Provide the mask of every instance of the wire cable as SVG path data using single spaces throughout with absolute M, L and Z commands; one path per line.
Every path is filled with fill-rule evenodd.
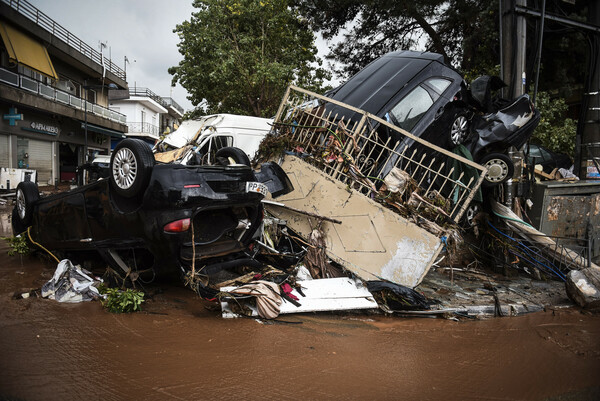
M 28 237 L 31 242 L 39 247 L 45 251 L 58 263 L 60 263 L 60 261 L 56 256 L 43 246 L 32 239 L 31 235 L 30 234 L 30 230 L 31 226 L 30 225 L 27 229 L 27 231 Z

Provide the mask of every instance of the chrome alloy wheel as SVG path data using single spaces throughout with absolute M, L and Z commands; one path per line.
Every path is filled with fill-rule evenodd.
M 488 169 L 487 174 L 485 178 L 490 182 L 495 183 L 499 183 L 506 179 L 507 175 L 508 177 L 509 168 L 506 162 L 499 158 L 493 158 L 489 160 L 483 165 Z
M 16 196 L 16 205 L 19 216 L 21 220 L 24 220 L 26 215 L 26 203 L 25 196 L 21 188 L 20 190 L 20 187 L 17 191 Z
M 112 174 L 115 182 L 120 189 L 130 189 L 135 182 L 137 175 L 138 164 L 134 154 L 128 147 L 123 147 L 117 151 L 114 157 L 112 168 Z
M 451 140 L 454 145 L 458 145 L 464 142 L 466 138 L 468 129 L 468 118 L 464 115 L 459 115 L 455 119 L 450 132 L 451 136 Z

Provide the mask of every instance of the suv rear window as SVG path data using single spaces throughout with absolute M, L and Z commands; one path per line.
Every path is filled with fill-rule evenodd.
M 428 110 L 450 84 L 450 80 L 439 78 L 433 78 L 427 80 L 415 88 L 407 95 L 395 106 L 391 109 L 389 113 L 393 120 L 394 124 L 405 130 L 410 132 L 421 118 Z
M 433 100 L 427 91 L 423 87 L 419 86 L 414 89 L 397 104 L 390 112 L 394 124 L 407 131 L 411 131 L 414 126 L 433 104 Z

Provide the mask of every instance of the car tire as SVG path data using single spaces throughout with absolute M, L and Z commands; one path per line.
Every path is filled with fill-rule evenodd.
M 251 166 L 250 160 L 246 153 L 242 149 L 234 147 L 223 147 L 216 152 L 215 157 L 217 163 L 224 165 L 229 165 L 230 163 L 224 161 L 230 158 L 234 160 L 235 164 L 242 164 L 247 166 Z
M 143 192 L 147 187 L 155 161 L 154 156 L 149 146 L 142 140 L 129 138 L 120 142 L 113 151 L 110 161 L 110 176 L 109 181 L 112 188 L 117 194 L 127 198 L 131 198 Z
M 500 184 L 506 181 L 512 177 L 514 172 L 514 165 L 511 159 L 507 155 L 500 153 L 491 153 L 484 156 L 479 163 L 488 169 L 488 171 L 483 181 L 482 185 L 486 187 L 492 187 Z
M 12 220 L 13 231 L 15 234 L 19 234 L 26 230 L 31 224 L 33 217 L 33 211 L 34 203 L 38 201 L 40 197 L 37 184 L 30 182 L 22 182 L 18 184 L 16 192 L 16 204 L 13 211 Z
M 467 112 L 462 111 L 456 114 L 453 120 L 453 122 L 450 128 L 450 142 L 453 146 L 457 146 L 465 142 L 469 134 L 470 124 Z
M 476 201 L 472 201 L 465 211 L 461 219 L 461 224 L 463 228 L 468 229 L 474 226 L 475 218 L 482 210 L 482 204 Z

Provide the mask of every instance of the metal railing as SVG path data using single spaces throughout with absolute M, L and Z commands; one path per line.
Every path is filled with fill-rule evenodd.
M 153 137 L 158 138 L 160 134 L 160 129 L 158 126 L 145 122 L 127 122 L 128 130 L 128 134 L 144 134 L 149 135 Z
M 458 222 L 479 189 L 487 171 L 484 167 L 428 142 L 376 116 L 351 106 L 291 85 L 285 94 L 274 121 L 273 132 L 277 138 L 282 136 L 287 151 L 294 152 L 343 184 L 387 205 L 403 214 L 421 217 L 434 222 L 447 218 Z M 327 112 L 333 105 L 346 109 L 356 116 L 352 121 Z M 388 176 L 405 183 L 393 194 Z
M 184 109 L 175 101 L 170 97 L 162 97 L 163 100 L 166 105 L 172 107 L 178 111 L 182 114 L 184 114 Z
M 134 96 L 143 97 L 147 97 L 153 100 L 162 106 L 166 108 L 168 105 L 163 99 L 161 96 L 159 96 L 155 93 L 149 89 L 144 87 L 135 87 L 133 88 L 129 88 L 129 93 L 130 97 Z
M 172 98 L 168 97 L 162 97 L 158 95 L 154 92 L 148 88 L 144 87 L 134 87 L 129 89 L 129 93 L 130 97 L 134 96 L 143 97 L 147 97 L 155 101 L 162 106 L 166 108 L 172 107 L 177 110 L 182 114 L 184 114 L 184 109 L 176 102 Z
M 85 110 L 85 104 L 83 99 L 28 77 L 23 75 L 14 73 L 0 67 L 0 82 L 22 89 L 28 92 L 42 97 L 52 101 L 73 107 L 80 110 Z M 120 113 L 98 105 L 87 102 L 87 112 L 92 114 L 97 115 L 122 124 L 126 124 L 126 116 Z
M 48 32 L 99 65 L 104 65 L 106 69 L 114 74 L 121 79 L 126 80 L 126 75 L 125 71 L 116 65 L 109 59 L 74 35 L 67 30 L 27 1 L 25 0 L 0 0 L 41 27 Z

